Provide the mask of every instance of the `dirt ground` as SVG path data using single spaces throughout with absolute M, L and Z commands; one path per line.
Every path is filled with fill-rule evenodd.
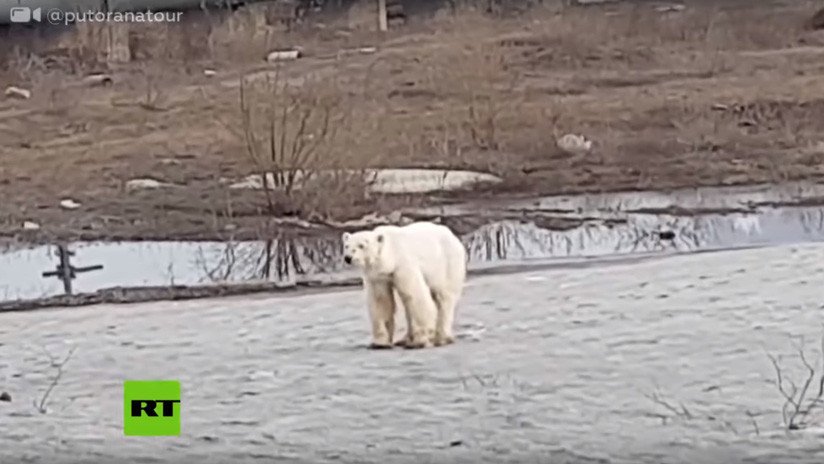
M 92 26 L 79 29 L 70 46 L 31 53 L 6 53 L 0 74 L 0 86 L 15 85 L 32 90 L 31 100 L 0 99 L 0 238 L 29 242 L 65 239 L 207 239 L 260 237 L 286 226 L 272 219 L 291 217 L 318 223 L 457 199 L 787 181 L 824 178 L 824 33 L 804 27 L 821 2 L 689 3 L 680 11 L 660 11 L 647 1 L 582 8 L 546 5 L 517 16 L 490 16 L 466 9 L 413 18 L 381 36 L 371 30 L 370 14 L 311 18 L 289 31 L 255 21 L 243 11 L 207 24 L 196 19 L 169 26 L 131 26 L 133 62 L 117 66 L 101 63 Z M 242 191 L 227 188 L 227 183 L 274 166 L 265 149 L 269 125 L 265 109 L 288 107 L 290 101 L 293 141 L 311 141 L 313 152 L 280 163 L 296 168 L 439 167 L 473 169 L 501 176 L 502 184 L 447 195 L 390 197 L 370 195 L 351 178 L 305 186 L 297 193 Z M 590 154 L 569 155 L 556 148 L 556 138 L 567 133 L 581 133 L 595 142 Z M 296 45 L 303 47 L 302 58 L 277 66 L 265 63 L 266 51 Z M 176 186 L 149 190 L 128 190 L 127 180 L 147 177 Z M 82 83 L 83 75 L 96 71 L 111 72 L 114 84 L 95 88 Z M 277 69 L 275 77 L 240 86 L 240 75 Z M 82 205 L 67 211 L 58 204 L 68 197 Z M 23 231 L 24 220 L 38 223 L 41 230 Z M 376 53 L 351 52 L 352 48 L 376 46 Z M 310 127 L 301 133 L 302 114 Z

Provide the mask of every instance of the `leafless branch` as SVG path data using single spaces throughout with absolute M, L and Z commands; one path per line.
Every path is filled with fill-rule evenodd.
M 756 414 L 748 410 L 746 412 L 747 415 L 750 419 L 753 426 L 755 432 L 757 436 L 760 435 L 760 430 L 758 426 L 758 424 L 756 420 Z
M 652 401 L 668 410 L 678 417 L 682 417 L 686 419 L 691 419 L 694 417 L 690 411 L 685 407 L 683 403 L 679 403 L 679 405 L 675 406 L 669 402 L 657 391 L 650 394 L 643 395 Z
M 34 406 L 41 414 L 45 414 L 47 412 L 46 408 L 46 404 L 51 393 L 61 379 L 63 372 L 63 368 L 70 359 L 77 347 L 72 347 L 68 352 L 66 356 L 62 361 L 58 362 L 55 357 L 44 348 L 43 349 L 50 361 L 50 366 L 56 369 L 56 373 L 52 381 L 46 390 L 39 402 L 33 401 Z
M 802 339 L 802 344 L 797 349 L 801 363 L 807 372 L 800 388 L 783 373 L 780 363 L 780 359 L 770 354 L 767 355 L 774 369 L 776 377 L 775 383 L 784 401 L 782 408 L 782 417 L 788 430 L 797 430 L 806 428 L 808 416 L 817 409 L 823 409 L 824 403 L 824 334 L 821 338 L 821 371 L 817 373 L 815 367 L 807 360 Z M 815 383 L 818 387 L 813 396 L 810 396 L 810 387 Z
M 661 414 L 655 413 L 650 415 L 661 418 L 663 424 L 666 424 L 668 419 L 675 418 L 689 421 L 698 419 L 710 421 L 721 425 L 722 429 L 730 431 L 737 436 L 740 433 L 732 422 L 716 415 L 712 413 L 694 412 L 687 408 L 683 402 L 675 403 L 667 399 L 657 390 L 650 394 L 644 394 L 644 396 L 656 404 L 667 410 L 670 414 Z M 757 435 L 759 432 L 758 427 L 751 415 L 750 417 Z

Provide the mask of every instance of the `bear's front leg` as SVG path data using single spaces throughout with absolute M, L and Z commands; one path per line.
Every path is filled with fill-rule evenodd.
M 411 317 L 411 312 L 406 310 L 406 306 L 404 303 L 404 315 L 406 323 L 406 332 L 404 336 L 399 340 L 395 342 L 395 346 L 400 346 L 405 347 L 409 343 L 412 338 L 412 331 L 413 323 Z
M 376 349 L 390 349 L 393 347 L 392 340 L 395 328 L 394 325 L 395 303 L 390 282 L 386 281 L 369 282 L 365 281 L 365 285 L 367 292 L 369 303 L 369 311 L 372 328 L 372 341 L 369 348 Z
M 396 271 L 394 285 L 404 306 L 406 313 L 408 325 L 405 348 L 424 348 L 432 346 L 432 340 L 435 330 L 435 324 L 437 317 L 437 309 L 422 275 L 419 271 L 414 270 Z

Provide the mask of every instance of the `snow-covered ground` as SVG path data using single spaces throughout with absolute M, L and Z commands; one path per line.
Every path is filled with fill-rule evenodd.
M 803 380 L 794 345 L 805 336 L 808 360 L 818 366 L 824 304 L 824 245 L 803 245 L 668 257 L 651 261 L 478 277 L 469 282 L 458 315 L 460 342 L 449 347 L 415 351 L 369 351 L 365 347 L 369 337 L 363 295 L 358 291 L 66 309 L 0 314 L 0 390 L 11 394 L 12 402 L 0 402 L 0 462 L 317 462 L 554 462 L 647 463 L 824 462 L 823 435 L 811 431 L 784 433 L 781 423 L 782 398 L 773 383 L 774 373 L 767 354 L 784 355 L 785 375 L 799 385 Z M 124 437 L 122 433 L 122 384 L 125 379 L 180 379 L 183 388 L 181 437 Z M 76 348 L 48 402 L 46 415 L 36 412 L 32 402 L 40 399 L 55 373 L 44 350 L 59 358 Z M 677 414 L 649 398 L 656 394 L 678 410 Z

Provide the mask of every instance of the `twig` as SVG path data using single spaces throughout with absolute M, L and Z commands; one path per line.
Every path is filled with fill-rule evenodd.
M 36 400 L 33 403 L 35 407 L 41 414 L 45 414 L 47 412 L 45 407 L 49 396 L 58 383 L 62 375 L 64 366 L 70 359 L 76 349 L 76 346 L 70 349 L 63 361 L 58 363 L 52 355 L 44 347 L 43 350 L 49 358 L 51 367 L 56 368 L 57 372 L 51 383 L 38 404 Z
M 684 403 L 680 401 L 677 406 L 663 397 L 657 390 L 650 394 L 644 394 L 644 396 L 672 413 L 672 415 L 660 414 L 653 413 L 652 416 L 661 418 L 664 426 L 670 417 L 680 418 L 686 420 L 703 419 L 718 423 L 724 430 L 728 430 L 739 436 L 739 432 L 732 422 L 721 417 L 718 417 L 712 414 L 702 412 L 694 413 L 688 409 Z M 758 433 L 758 428 L 756 423 L 755 425 L 756 433 Z
M 747 410 L 746 413 L 748 417 L 749 417 L 751 421 L 757 437 L 758 436 L 760 435 L 760 430 L 758 426 L 757 422 L 755 418 L 756 414 L 752 413 L 751 411 Z
M 668 410 L 677 416 L 686 418 L 687 419 L 691 419 L 694 417 L 686 408 L 682 403 L 679 404 L 680 408 L 672 405 L 661 395 L 656 391 L 651 394 L 645 394 L 643 395 L 652 401 Z

